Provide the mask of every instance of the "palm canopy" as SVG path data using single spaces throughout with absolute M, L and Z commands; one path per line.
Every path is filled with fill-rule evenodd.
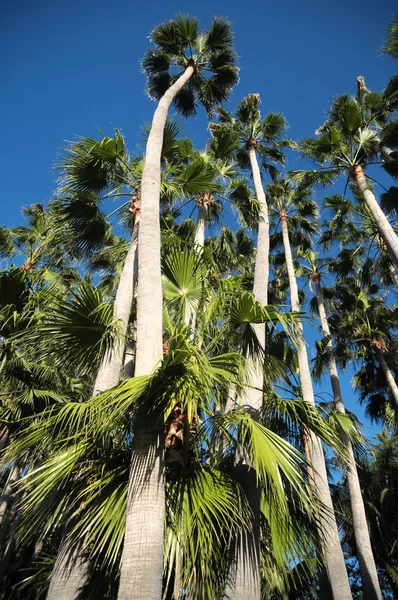
M 396 106 L 389 99 L 387 93 L 377 93 L 366 88 L 362 78 L 358 78 L 358 90 L 355 97 L 345 94 L 337 98 L 331 107 L 326 121 L 316 132 L 319 137 L 306 139 L 300 144 L 305 157 L 315 160 L 321 169 L 318 173 L 313 172 L 313 180 L 322 183 L 329 183 L 342 171 L 349 171 L 354 167 L 358 165 L 365 167 L 370 164 L 381 164 L 384 169 L 394 177 L 398 175 L 398 164 L 395 153 L 391 153 L 391 148 L 397 149 L 396 123 L 389 120 Z M 311 179 L 311 172 L 296 172 L 295 177 Z
M 193 67 L 194 72 L 188 83 L 177 94 L 173 102 L 175 109 L 185 117 L 195 114 L 199 103 L 203 104 L 207 112 L 211 113 L 217 105 L 225 101 L 228 95 L 238 80 L 238 68 L 236 64 L 236 54 L 233 48 L 233 35 L 229 22 L 222 18 L 216 17 L 209 29 L 200 33 L 198 19 L 186 16 L 180 14 L 176 18 L 154 28 L 150 37 L 156 48 L 147 50 L 141 66 L 147 77 L 147 92 L 152 99 L 159 100 L 170 87 L 189 66 Z
M 398 59 L 398 18 L 396 15 L 394 19 L 390 24 L 387 30 L 387 34 L 384 42 L 382 46 L 382 51 L 387 54 L 393 58 Z
M 217 109 L 218 122 L 210 125 L 213 134 L 213 138 L 211 146 L 215 156 L 221 158 L 233 156 L 241 167 L 248 168 L 250 164 L 248 150 L 253 147 L 263 160 L 263 167 L 274 176 L 278 173 L 273 163 L 285 164 L 284 147 L 296 147 L 293 142 L 282 137 L 287 127 L 286 121 L 281 113 L 268 113 L 265 118 L 261 117 L 259 106 L 261 101 L 259 94 L 250 94 L 239 103 L 235 115 L 220 107 Z

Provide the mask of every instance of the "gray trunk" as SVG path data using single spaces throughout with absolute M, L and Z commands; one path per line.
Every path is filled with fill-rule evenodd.
M 136 260 L 139 226 L 139 218 L 137 217 L 135 221 L 134 230 L 117 289 L 114 305 L 114 313 L 115 319 L 118 319 L 120 327 L 120 342 L 113 348 L 105 354 L 99 367 L 93 391 L 93 396 L 110 389 L 119 384 L 122 369 L 125 349 L 125 342 L 130 315 L 134 292 L 134 286 L 137 275 L 136 265 L 137 259 Z
M 83 551 L 83 543 L 72 544 L 67 531 L 65 531 L 61 543 L 51 578 L 50 584 L 46 600 L 79 600 L 82 590 L 86 583 L 89 569 L 89 562 Z
M 313 472 L 313 479 L 309 478 L 319 499 L 328 510 L 328 514 L 321 514 L 319 529 L 324 561 L 334 600 L 352 600 L 349 582 L 339 537 L 328 481 L 323 449 L 320 441 L 313 432 L 309 432 L 309 448 Z M 303 400 L 315 406 L 314 396 L 302 324 L 299 320 L 296 327 L 297 345 L 297 352 L 299 367 L 301 388 Z M 288 230 L 287 219 L 281 217 L 282 233 L 286 263 L 288 274 L 291 299 L 291 307 L 293 311 L 300 311 L 298 291 L 291 250 Z
M 206 226 L 208 218 L 208 210 L 206 205 L 201 205 L 203 206 L 198 206 L 198 216 L 196 230 L 195 228 L 194 243 L 195 247 L 200 254 L 203 251 L 205 238 Z M 196 312 L 190 304 L 186 304 L 184 318 L 184 325 L 190 325 L 193 330 L 196 324 Z
M 347 473 L 355 539 L 363 589 L 363 600 L 383 600 L 377 574 L 368 527 L 363 499 L 356 465 L 351 443 L 347 439 L 347 446 L 350 462 L 347 469 Z M 328 364 L 336 411 L 344 414 L 345 410 L 337 368 L 334 356 L 330 332 L 320 280 L 318 278 L 315 283 L 318 309 L 323 333 L 328 340 L 326 348 L 328 359 Z
M 135 221 L 133 233 L 121 274 L 114 302 L 114 316 L 119 322 L 120 341 L 115 347 L 104 355 L 99 367 L 93 390 L 93 396 L 110 389 L 119 384 L 123 364 L 125 349 L 125 343 L 128 325 L 134 293 L 134 289 L 137 276 L 136 261 L 139 225 L 139 216 L 137 215 Z M 79 590 L 85 583 L 89 568 L 88 560 L 83 554 L 79 554 L 81 547 L 72 547 L 70 537 L 65 534 L 62 538 L 51 580 L 47 600 L 54 600 L 62 597 L 59 591 L 65 589 L 65 600 L 76 600 L 79 596 Z
M 380 207 L 372 191 L 368 185 L 364 172 L 361 166 L 356 166 L 353 172 L 353 176 L 368 207 L 381 236 L 386 244 L 387 250 L 395 267 L 398 269 L 398 238 L 384 213 Z
M 162 434 L 157 432 L 156 427 L 149 424 L 146 428 L 142 427 L 136 435 L 130 473 L 125 536 L 120 583 L 118 595 L 118 600 L 161 600 L 162 594 L 164 515 L 165 498 L 164 477 L 164 458 Z
M 381 350 L 376 348 L 375 351 L 377 359 L 382 369 L 388 383 L 393 396 L 393 402 L 396 408 L 398 406 L 398 387 L 396 383 L 395 379 L 389 367 Z
M 5 517 L 7 509 L 11 503 L 12 497 L 14 490 L 14 485 L 20 476 L 20 469 L 15 463 L 11 468 L 3 491 L 0 497 L 0 525 L 1 525 Z
M 398 274 L 397 270 L 392 263 L 389 265 L 389 269 L 392 277 L 397 288 L 398 290 Z
M 198 216 L 197 225 L 195 231 L 194 242 L 199 251 L 203 251 L 202 250 L 204 246 L 205 237 L 205 233 L 208 216 L 208 211 L 206 205 L 198 206 Z
M 118 600 L 162 600 L 164 518 L 165 504 L 164 473 L 164 450 L 162 438 L 155 429 L 148 430 L 149 425 L 136 431 L 130 472 L 125 534 Z M 151 373 L 162 357 L 162 301 L 159 206 L 160 202 L 161 156 L 165 126 L 169 109 L 176 95 L 193 75 L 194 68 L 190 65 L 181 77 L 169 88 L 161 99 L 154 114 L 146 148 L 146 154 L 141 187 L 141 216 L 139 238 L 137 302 L 137 345 L 135 374 L 138 376 Z
M 235 467 L 235 476 L 240 482 L 249 500 L 253 514 L 253 529 L 249 532 L 242 532 L 234 542 L 232 560 L 226 592 L 227 600 L 260 600 L 261 591 L 260 586 L 259 526 L 260 512 L 260 489 L 257 485 L 256 474 L 252 469 L 248 470 L 247 463 L 244 453 L 237 452 L 237 463 Z M 269 258 L 269 222 L 267 202 L 263 187 L 255 147 L 250 147 L 249 155 L 256 196 L 260 206 L 253 292 L 256 299 L 263 305 L 267 305 L 268 300 Z M 264 379 L 263 372 L 263 359 L 249 361 L 252 375 L 250 387 L 246 388 L 243 408 L 251 413 L 257 419 L 262 408 Z M 253 327 L 260 345 L 264 348 L 266 328 L 265 324 L 255 324 Z

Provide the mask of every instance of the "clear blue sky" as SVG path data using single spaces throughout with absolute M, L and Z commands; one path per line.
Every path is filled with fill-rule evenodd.
M 0 49 L 2 92 L 0 97 L 1 133 L 2 207 L 0 223 L 10 226 L 20 223 L 21 206 L 50 199 L 55 186 L 55 174 L 52 168 L 65 143 L 78 135 L 96 136 L 98 127 L 110 135 L 114 127 L 121 127 L 131 151 L 137 150 L 142 122 L 150 120 L 155 105 L 144 94 L 145 78 L 140 72 L 139 61 L 148 45 L 148 36 L 153 26 L 180 12 L 194 14 L 199 18 L 203 27 L 207 27 L 215 14 L 228 17 L 233 25 L 241 70 L 240 83 L 231 99 L 230 108 L 247 93 L 260 92 L 263 113 L 270 110 L 283 112 L 290 125 L 289 136 L 295 139 L 310 135 L 324 120 L 328 105 L 338 94 L 355 91 L 355 77 L 364 75 L 368 87 L 379 91 L 396 71 L 396 64 L 380 55 L 379 48 L 397 5 L 391 0 L 375 3 L 368 0 L 301 1 L 283 0 L 271 2 L 203 1 L 191 4 L 177 0 L 144 2 L 120 0 L 17 1 L 5 0 L 1 10 Z M 206 142 L 206 116 L 202 111 L 197 117 L 186 122 L 186 131 L 200 147 Z

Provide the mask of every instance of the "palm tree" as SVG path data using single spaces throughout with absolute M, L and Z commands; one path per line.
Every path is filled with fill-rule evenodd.
M 363 596 L 365 600 L 381 600 L 382 596 L 374 559 L 360 484 L 351 442 L 347 439 L 347 449 L 349 457 L 346 473 L 348 482 L 354 532 L 358 559 L 363 588 Z M 337 413 L 344 415 L 345 411 L 338 372 L 334 355 L 332 340 L 321 283 L 321 272 L 313 253 L 308 256 L 310 278 L 315 284 L 317 305 L 327 357 L 330 379 L 333 392 L 334 402 Z
M 385 40 L 382 46 L 382 51 L 391 57 L 397 59 L 398 57 L 398 17 L 395 17 L 388 27 L 387 31 L 387 35 Z
M 267 163 L 268 159 L 278 162 L 284 162 L 284 156 L 281 147 L 289 145 L 289 141 L 280 139 L 287 123 L 281 114 L 270 113 L 262 120 L 259 110 L 260 98 L 258 94 L 251 94 L 239 103 L 235 116 L 220 107 L 218 111 L 218 123 L 211 123 L 214 138 L 212 147 L 217 156 L 232 156 L 242 168 L 250 169 L 254 184 L 257 202 L 256 208 L 258 229 L 253 291 L 255 298 L 264 306 L 268 304 L 269 254 L 269 225 L 268 208 L 257 157 L 263 158 L 263 166 L 274 173 L 276 168 Z M 240 475 L 241 482 L 251 502 L 254 518 L 253 535 L 236 541 L 236 553 L 234 571 L 228 591 L 229 598 L 245 598 L 249 590 L 250 597 L 260 598 L 260 580 L 259 573 L 260 561 L 258 543 L 258 537 L 260 505 L 260 491 L 257 486 L 255 473 L 248 472 L 243 455 L 240 460 L 242 464 L 235 467 L 243 472 Z M 244 393 L 244 400 L 247 410 L 258 417 L 261 409 L 263 397 L 263 365 L 261 359 L 252 362 L 253 379 L 251 384 Z M 265 323 L 255 325 L 258 342 L 262 348 L 265 343 Z M 239 206 L 242 194 L 240 184 L 232 195 Z M 244 193 L 244 201 L 250 201 L 250 196 Z
M 309 459 L 314 468 L 310 473 L 310 479 L 319 499 L 329 510 L 327 517 L 321 517 L 320 536 L 323 556 L 332 593 L 334 598 L 352 598 L 342 551 L 329 488 L 323 450 L 320 441 L 313 432 L 309 432 Z M 272 209 L 280 218 L 282 238 L 289 283 L 291 310 L 297 312 L 301 310 L 290 240 L 290 229 L 293 225 L 299 234 L 313 232 L 316 228 L 309 218 L 317 216 L 317 209 L 313 200 L 309 198 L 310 188 L 303 186 L 296 187 L 286 179 L 268 186 L 272 202 Z M 299 319 L 296 326 L 296 344 L 302 396 L 305 402 L 315 405 L 314 396 L 302 323 Z
M 333 104 L 329 112 L 329 119 L 316 131 L 320 138 L 309 138 L 303 141 L 301 145 L 304 155 L 316 161 L 320 167 L 318 171 L 295 172 L 295 177 L 307 181 L 330 182 L 343 172 L 347 173 L 347 185 L 350 178 L 357 186 L 362 198 L 369 210 L 396 268 L 398 268 L 398 238 L 387 218 L 377 201 L 364 171 L 368 164 L 380 164 L 390 174 L 396 177 L 398 164 L 394 153 L 391 153 L 391 147 L 396 147 L 396 123 L 386 121 L 395 108 L 383 95 L 369 91 L 363 83 L 363 78 L 358 78 L 358 92 L 356 98 L 345 95 L 339 97 Z
M 367 294 L 365 289 L 354 279 L 348 280 L 337 285 L 334 313 L 331 317 L 336 335 L 336 341 L 339 346 L 339 353 L 345 364 L 344 354 L 351 350 L 357 360 L 362 360 L 365 364 L 367 369 L 371 366 L 374 381 L 378 379 L 372 366 L 376 363 L 383 375 L 384 382 L 389 388 L 392 406 L 396 412 L 398 405 L 398 387 L 393 372 L 396 368 L 395 359 L 395 352 L 396 342 L 394 332 L 396 325 L 396 309 L 385 305 L 384 301 L 380 296 Z M 370 394 L 373 386 L 369 385 L 364 397 Z M 353 378 L 359 382 L 361 378 L 361 371 Z M 345 347 L 345 353 L 340 353 L 340 347 Z
M 233 39 L 229 23 L 222 19 L 215 19 L 210 29 L 203 34 L 199 35 L 197 18 L 179 17 L 155 28 L 150 36 L 157 48 L 148 51 L 143 61 L 143 68 L 148 76 L 148 94 L 160 102 L 154 114 L 146 147 L 145 162 L 141 185 L 141 216 L 139 242 L 138 271 L 144 275 L 139 278 L 137 290 L 137 333 L 136 376 L 151 373 L 162 356 L 162 303 L 159 206 L 160 194 L 160 162 L 164 129 L 171 103 L 185 116 L 195 112 L 197 102 L 202 102 L 210 113 L 216 104 L 224 101 L 237 81 L 238 75 L 232 43 Z M 162 594 L 164 506 L 165 501 L 163 444 L 160 424 L 152 423 L 149 419 L 136 434 L 132 463 L 127 510 L 126 528 L 119 593 L 119 600 L 130 598 L 133 590 L 136 599 L 160 599 Z M 171 72 L 172 68 L 177 69 L 176 76 Z M 205 75 L 208 71 L 212 74 L 209 79 Z

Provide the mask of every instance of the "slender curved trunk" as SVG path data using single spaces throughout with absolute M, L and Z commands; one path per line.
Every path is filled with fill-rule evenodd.
M 256 472 L 252 469 L 248 470 L 244 451 L 237 454 L 237 463 L 234 470 L 235 477 L 243 487 L 250 504 L 253 515 L 252 531 L 243 531 L 235 541 L 233 551 L 233 558 L 229 575 L 229 579 L 226 589 L 226 599 L 231 600 L 260 600 L 261 593 L 260 584 L 260 561 L 259 538 L 260 503 L 261 491 L 257 483 Z M 255 147 L 249 148 L 249 155 L 256 196 L 260 206 L 253 292 L 256 299 L 263 305 L 267 305 L 268 300 L 269 258 L 269 224 L 268 207 L 259 169 Z M 252 381 L 252 386 L 245 390 L 244 407 L 254 418 L 258 418 L 262 406 L 264 378 L 263 373 L 263 359 L 256 361 L 251 361 Z M 253 327 L 260 345 L 264 348 L 266 329 L 265 324 L 255 324 Z
M 137 252 L 139 225 L 140 218 L 138 213 L 135 218 L 133 232 L 116 293 L 114 305 L 114 318 L 118 319 L 120 328 L 119 332 L 120 338 L 116 346 L 105 354 L 99 366 L 93 389 L 93 396 L 110 389 L 119 383 L 124 359 L 126 337 L 137 276 Z M 65 590 L 65 600 L 77 600 L 81 590 L 85 583 L 89 570 L 89 562 L 82 552 L 82 546 L 72 546 L 70 537 L 64 533 L 62 537 L 51 579 L 47 600 L 55 600 L 64 597 L 60 591 Z
M 349 489 L 354 531 L 358 559 L 362 583 L 364 600 L 382 600 L 382 596 L 374 559 L 360 484 L 356 465 L 351 443 L 347 438 L 347 446 L 349 457 L 349 465 L 347 469 L 347 477 Z M 330 377 L 336 411 L 343 414 L 345 413 L 339 377 L 333 351 L 333 347 L 330 335 L 330 330 L 325 308 L 319 273 L 314 277 L 316 288 L 316 295 L 318 308 L 323 334 L 328 340 L 326 347 Z
M 337 527 L 328 481 L 323 449 L 320 441 L 313 432 L 309 432 L 309 446 L 311 462 L 313 469 L 313 480 L 310 479 L 318 498 L 328 508 L 328 514 L 320 515 L 320 524 L 319 528 L 324 560 L 334 600 L 352 600 L 350 587 Z M 298 321 L 296 326 L 297 350 L 302 395 L 304 400 L 315 406 L 314 396 L 302 323 Z M 282 233 L 286 263 L 288 274 L 291 299 L 291 307 L 293 311 L 300 311 L 300 306 L 298 292 L 290 244 L 288 227 L 286 214 L 281 214 Z
M 394 406 L 397 408 L 398 406 L 398 387 L 393 374 L 390 369 L 386 361 L 382 351 L 378 348 L 375 348 L 376 357 L 381 367 L 386 378 L 392 393 Z
M 360 191 L 370 211 L 381 236 L 386 244 L 387 250 L 396 268 L 398 268 L 398 238 L 395 232 L 384 213 L 380 207 L 372 191 L 368 185 L 364 172 L 361 166 L 358 165 L 352 169 L 352 176 L 357 184 Z
M 120 327 L 120 340 L 115 347 L 105 354 L 101 362 L 94 385 L 93 396 L 110 389 L 118 384 L 120 380 L 124 357 L 126 336 L 134 293 L 134 287 L 137 276 L 137 271 L 136 258 L 138 241 L 140 217 L 136 215 L 133 233 L 123 268 L 116 293 L 114 305 L 114 317 L 119 321 Z
M 164 519 L 165 501 L 164 476 L 164 447 L 162 431 L 148 422 L 145 427 L 138 428 L 135 435 L 129 481 L 125 534 L 118 600 L 161 600 L 162 596 Z M 194 66 L 189 66 L 181 77 L 169 88 L 161 99 L 154 114 L 146 148 L 146 154 L 141 187 L 141 217 L 139 237 L 137 302 L 137 344 L 135 372 L 137 376 L 152 373 L 162 356 L 162 301 L 159 205 L 160 200 L 161 154 L 165 126 L 169 109 L 176 95 L 194 73 Z

